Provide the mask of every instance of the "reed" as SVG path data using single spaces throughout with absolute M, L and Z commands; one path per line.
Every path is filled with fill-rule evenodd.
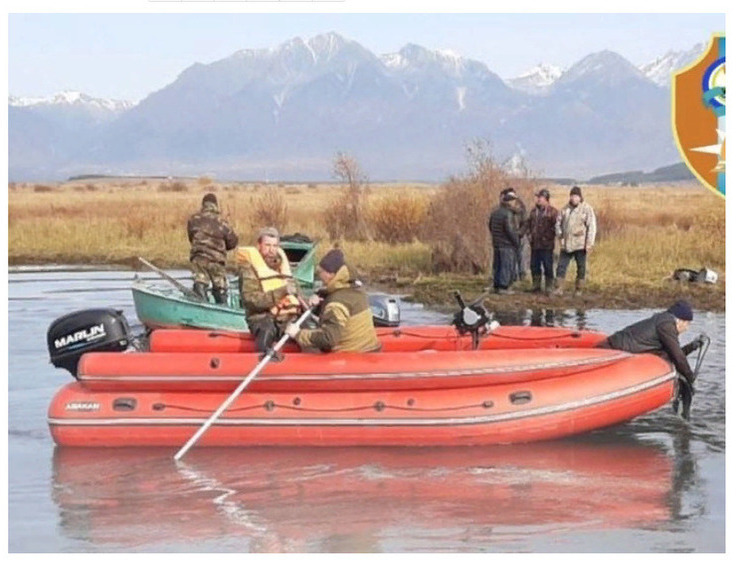
M 482 198 L 467 198 L 465 178 L 454 179 L 441 186 L 427 185 L 369 184 L 364 210 L 372 237 L 364 240 L 330 239 L 323 216 L 345 191 L 335 184 L 292 185 L 293 189 L 251 184 L 212 184 L 222 210 L 239 235 L 241 245 L 253 244 L 257 229 L 278 215 L 260 215 L 257 204 L 273 192 L 273 208 L 286 211 L 285 233 L 302 232 L 320 242 L 320 255 L 337 242 L 351 261 L 371 279 L 390 279 L 405 284 L 432 277 L 438 268 L 436 247 L 449 237 L 442 233 L 462 234 L 462 255 L 480 256 L 481 271 L 462 270 L 461 276 L 480 286 L 490 285 L 488 269 L 490 247 L 486 220 L 501 184 L 479 187 Z M 123 186 L 87 181 L 82 191 L 79 183 L 55 184 L 39 191 L 35 184 L 14 183 L 8 190 L 9 264 L 58 263 L 133 264 L 140 255 L 159 265 L 182 267 L 188 265 L 189 245 L 186 234 L 186 220 L 199 209 L 205 186 L 197 182 L 185 182 L 185 191 L 160 191 L 160 181 L 131 182 Z M 669 286 L 665 280 L 676 268 L 710 268 L 720 273 L 719 285 L 708 287 L 722 298 L 725 290 L 725 201 L 701 187 L 692 185 L 636 187 L 582 186 L 584 197 L 596 209 L 599 237 L 588 266 L 589 292 L 614 289 L 622 294 L 654 292 Z M 569 186 L 542 185 L 551 191 L 551 204 L 559 208 L 567 202 Z

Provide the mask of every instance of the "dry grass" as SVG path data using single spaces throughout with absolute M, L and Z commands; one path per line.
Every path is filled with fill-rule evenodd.
M 160 191 L 158 180 L 143 185 L 139 180 L 121 188 L 106 182 L 89 182 L 79 191 L 80 183 L 52 185 L 38 192 L 35 184 L 14 184 L 9 190 L 9 263 L 130 263 L 141 255 L 161 265 L 186 266 L 189 252 L 185 221 L 199 208 L 204 188 L 198 181 L 184 181 L 185 191 Z M 599 238 L 588 265 L 589 291 L 617 291 L 620 295 L 667 290 L 665 279 L 678 267 L 699 268 L 708 267 L 720 273 L 719 285 L 708 288 L 719 292 L 723 301 L 725 265 L 725 201 L 699 186 L 663 185 L 631 188 L 582 186 L 584 197 L 597 210 Z M 434 250 L 446 236 L 439 238 L 438 230 L 462 235 L 464 254 L 489 256 L 490 247 L 486 229 L 490 198 L 495 198 L 499 189 L 479 184 L 481 198 L 470 199 L 463 179 L 457 178 L 440 187 L 431 185 L 369 184 L 365 212 L 375 240 L 355 241 L 342 239 L 341 246 L 350 260 L 371 278 L 414 279 L 431 275 L 437 268 Z M 241 244 L 251 244 L 258 228 L 275 219 L 258 216 L 257 202 L 274 192 L 276 209 L 287 209 L 285 232 L 302 232 L 321 242 L 320 255 L 336 241 L 328 236 L 324 221 L 325 210 L 341 198 L 343 187 L 331 184 L 295 185 L 293 191 L 249 184 L 213 184 L 221 208 L 239 234 Z M 551 191 L 551 204 L 560 208 L 567 200 L 568 186 L 542 185 Z M 430 236 L 414 236 L 408 229 L 416 223 L 431 229 Z M 435 204 L 439 210 L 418 222 L 416 211 L 428 203 L 432 212 Z M 487 272 L 474 277 L 476 285 L 489 285 Z M 400 233 L 387 241 L 387 229 Z
M 428 212 L 429 198 L 424 194 L 414 190 L 403 189 L 399 191 L 370 202 L 365 210 L 365 217 L 373 240 L 393 244 L 411 243 L 415 241 L 422 230 L 424 222 Z
M 275 227 L 282 232 L 286 230 L 289 218 L 286 198 L 280 187 L 267 187 L 256 195 L 252 197 L 252 212 L 253 224 L 258 225 L 270 225 Z

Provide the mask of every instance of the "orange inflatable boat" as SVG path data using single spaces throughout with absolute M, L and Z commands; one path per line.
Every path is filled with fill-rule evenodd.
M 276 391 L 251 389 L 240 396 L 198 442 L 203 446 L 300 445 L 325 446 L 384 445 L 469 445 L 526 442 L 572 435 L 625 421 L 661 407 L 673 397 L 675 373 L 667 362 L 653 355 L 627 355 L 598 366 L 556 376 L 542 370 L 524 378 L 509 375 L 504 382 L 499 375 L 491 377 L 488 384 L 464 387 L 448 381 L 449 373 L 439 374 L 440 388 L 409 384 L 410 388 L 383 387 L 369 390 L 340 390 L 334 381 L 311 390 L 290 390 L 292 386 Z M 89 388 L 84 376 L 81 381 L 69 383 L 56 394 L 49 408 L 49 426 L 56 444 L 72 446 L 178 446 L 184 443 L 224 401 L 228 393 L 210 390 L 201 392 L 163 388 L 104 390 Z M 450 353 L 441 359 L 445 367 L 456 353 Z M 339 369 L 330 369 L 332 377 L 339 376 Z M 424 362 L 433 352 L 422 352 Z
M 590 348 L 605 339 L 606 335 L 601 332 L 563 328 L 518 326 L 501 326 L 480 340 L 480 350 L 552 348 Z M 187 352 L 242 353 L 255 351 L 254 340 L 249 332 L 212 331 L 183 329 L 165 329 L 155 331 L 149 336 L 150 351 L 176 353 Z M 438 351 L 463 351 L 472 349 L 472 340 L 469 335 L 461 334 L 453 325 L 409 326 L 397 328 L 376 328 L 383 352 L 408 352 L 429 350 Z M 298 346 L 288 343 L 284 348 L 284 353 L 299 352 Z
M 423 446 L 498 444 L 535 441 L 575 434 L 619 423 L 659 408 L 672 398 L 677 378 L 671 364 L 654 355 L 633 355 L 613 350 L 592 348 L 605 335 L 557 328 L 518 327 L 474 330 L 469 337 L 451 325 L 382 330 L 383 353 L 286 353 L 269 363 L 197 443 L 202 446 L 303 445 L 319 446 L 394 445 Z M 246 378 L 260 360 L 250 335 L 188 330 L 154 332 L 150 337 L 150 351 L 129 349 L 132 339 L 120 310 L 94 309 L 63 316 L 51 325 L 47 337 L 52 363 L 67 369 L 77 378 L 57 392 L 49 407 L 49 426 L 56 444 L 71 446 L 181 446 Z

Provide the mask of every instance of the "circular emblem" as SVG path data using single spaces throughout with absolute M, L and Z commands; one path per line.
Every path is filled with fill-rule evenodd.
M 725 66 L 725 57 L 722 57 L 710 65 L 704 73 L 702 84 L 703 93 L 707 103 L 712 107 L 716 109 L 725 108 L 725 77 L 726 73 Z

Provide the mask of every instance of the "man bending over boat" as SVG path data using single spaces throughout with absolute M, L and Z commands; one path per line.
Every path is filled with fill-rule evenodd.
M 358 352 L 368 352 L 379 351 L 381 347 L 376 332 L 367 296 L 356 276 L 353 268 L 345 264 L 344 256 L 341 250 L 333 249 L 322 258 L 318 266 L 319 276 L 324 284 L 323 303 L 320 296 L 314 295 L 310 300 L 311 307 L 322 303 L 319 329 L 300 329 L 292 324 L 287 326 L 286 333 L 296 340 L 304 349 L 312 348 L 325 352 L 335 351 Z
M 300 306 L 288 258 L 279 244 L 280 238 L 278 230 L 273 227 L 265 227 L 260 230 L 256 246 L 238 248 L 237 257 L 240 267 L 240 290 L 248 326 L 255 339 L 257 350 L 262 353 L 269 351 L 279 337 L 285 324 L 293 320 L 299 314 Z
M 683 409 L 681 413 L 685 419 L 689 419 L 689 411 L 694 391 L 693 386 L 696 376 L 689 364 L 686 356 L 702 346 L 706 339 L 703 335 L 681 348 L 679 342 L 679 335 L 688 329 L 693 318 L 692 308 L 687 301 L 679 300 L 666 310 L 629 326 L 613 334 L 595 347 L 620 350 L 632 353 L 654 353 L 672 362 L 680 376 L 679 394 L 678 400 Z
M 227 284 L 225 266 L 227 252 L 235 248 L 238 243 L 238 237 L 227 221 L 221 216 L 218 208 L 217 197 L 212 193 L 207 193 L 202 200 L 201 210 L 190 217 L 187 224 L 188 238 L 191 244 L 190 263 L 194 278 L 193 289 L 203 300 L 208 301 L 207 290 L 212 283 L 212 291 L 216 304 L 227 304 Z

